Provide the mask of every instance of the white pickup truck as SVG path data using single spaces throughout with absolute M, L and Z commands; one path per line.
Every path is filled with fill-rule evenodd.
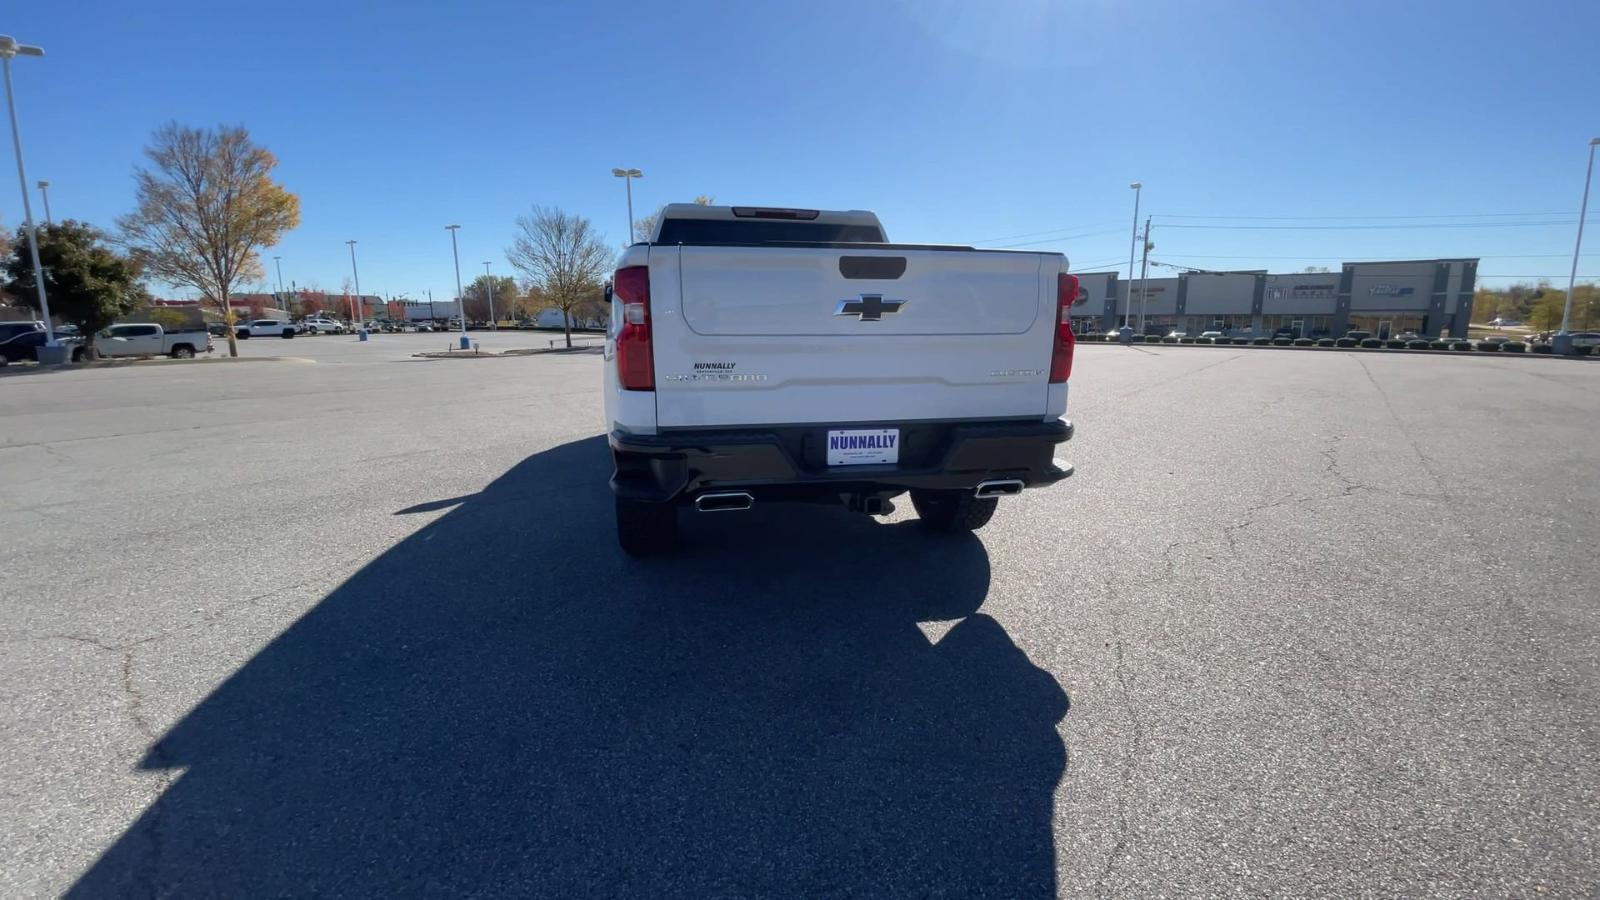
M 181 359 L 192 358 L 199 352 L 211 352 L 213 348 L 209 333 L 203 327 L 170 329 L 154 323 L 128 323 L 109 326 L 96 335 L 95 348 L 102 357 L 168 356 Z
M 651 240 L 627 248 L 613 277 L 603 380 L 619 541 L 631 556 L 661 552 L 676 545 L 679 508 L 711 512 L 749 509 L 756 501 L 828 501 L 874 515 L 892 511 L 891 499 L 907 491 L 922 521 L 938 530 L 971 530 L 988 522 L 1000 497 L 1059 481 L 1072 473 L 1053 453 L 1074 431 L 1064 418 L 1074 345 L 1068 314 L 1079 293 L 1060 253 L 978 250 L 969 247 L 889 244 L 873 213 L 671 204 L 662 211 Z

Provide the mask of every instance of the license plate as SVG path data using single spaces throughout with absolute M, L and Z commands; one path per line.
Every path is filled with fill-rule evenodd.
M 899 447 L 899 430 L 894 428 L 884 429 L 830 430 L 827 434 L 827 464 L 831 466 L 897 463 Z

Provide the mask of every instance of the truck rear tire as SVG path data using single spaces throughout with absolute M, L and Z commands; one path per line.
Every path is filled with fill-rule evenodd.
M 644 557 L 668 552 L 676 547 L 678 540 L 678 520 L 676 507 L 672 504 L 652 503 L 616 498 L 615 507 L 618 541 L 623 551 L 631 557 Z
M 190 345 L 177 345 L 171 349 L 171 357 L 175 359 L 189 359 L 195 357 L 195 351 Z
M 925 490 L 911 490 L 912 503 L 924 525 L 933 530 L 943 532 L 962 532 L 976 530 L 989 522 L 998 506 L 997 498 L 978 499 L 970 490 L 945 491 Z

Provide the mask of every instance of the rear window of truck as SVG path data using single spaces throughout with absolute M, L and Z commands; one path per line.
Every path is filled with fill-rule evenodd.
M 769 243 L 884 243 L 884 237 L 880 228 L 874 226 L 779 220 L 666 219 L 663 223 L 657 243 L 693 245 L 757 245 Z

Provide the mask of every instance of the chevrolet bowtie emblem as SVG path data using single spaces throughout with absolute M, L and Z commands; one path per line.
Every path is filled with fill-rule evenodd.
M 885 299 L 881 294 L 861 294 L 858 299 L 840 301 L 834 316 L 855 316 L 859 321 L 868 322 L 881 321 L 884 315 L 897 313 L 908 302 L 904 300 Z

